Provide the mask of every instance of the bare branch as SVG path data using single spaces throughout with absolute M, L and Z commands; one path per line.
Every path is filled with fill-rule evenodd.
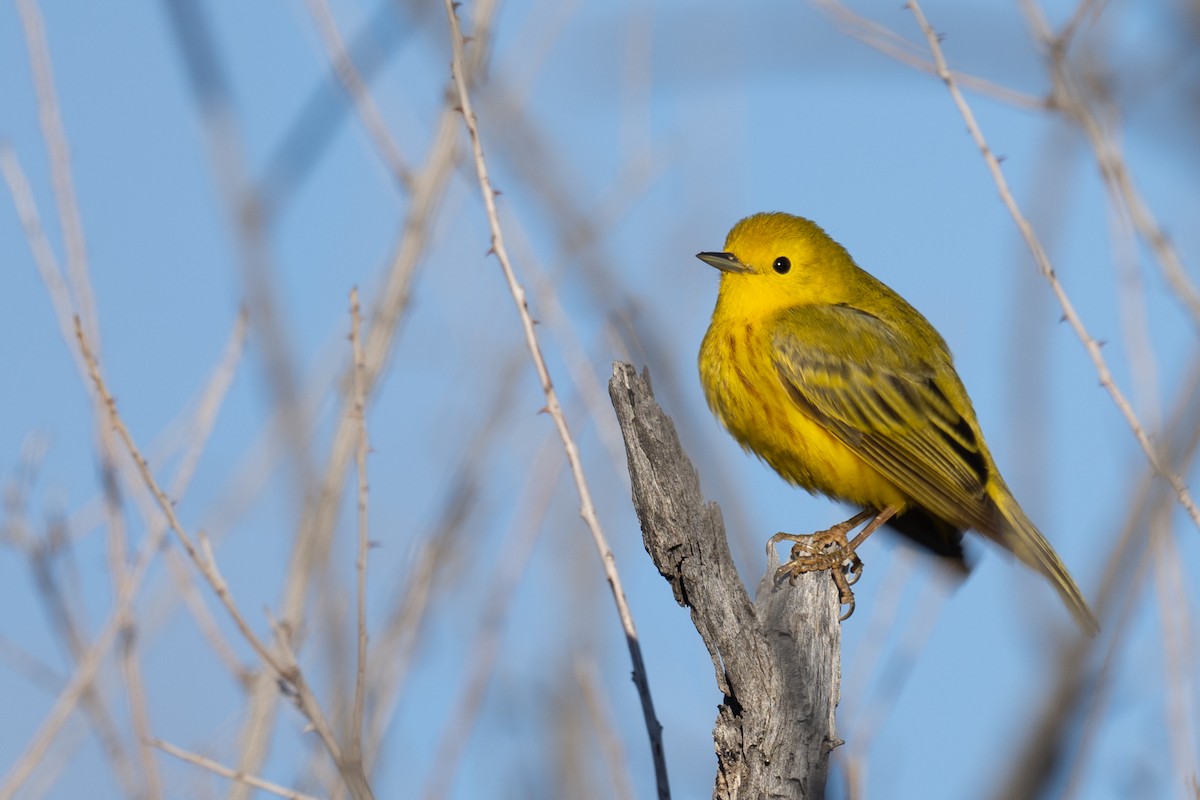
M 361 317 L 357 287 L 351 291 L 351 343 L 353 358 L 353 408 L 358 427 L 358 444 L 356 451 L 358 494 L 358 540 L 356 566 L 357 584 L 357 630 L 356 671 L 349 751 L 352 757 L 362 762 L 362 741 L 368 637 L 366 623 L 367 556 L 369 547 L 368 487 L 367 470 L 368 440 L 365 416 L 364 362 L 360 335 Z
M 534 322 L 527 305 L 525 290 L 518 280 L 507 253 L 495 201 L 496 192 L 491 185 L 475 115 L 471 103 L 465 71 L 464 41 L 453 0 L 444 0 L 449 21 L 453 54 L 452 71 L 463 116 L 471 140 L 476 170 L 491 232 L 492 250 L 500 263 L 522 323 L 526 341 L 547 401 L 546 409 L 558 430 L 580 498 L 580 514 L 591 533 L 602 562 L 626 637 L 633 666 L 633 677 L 642 705 L 657 777 L 657 792 L 661 799 L 670 795 L 661 736 L 661 726 L 656 717 L 637 632 L 612 553 L 597 516 L 580 455 L 563 413 L 534 329 Z

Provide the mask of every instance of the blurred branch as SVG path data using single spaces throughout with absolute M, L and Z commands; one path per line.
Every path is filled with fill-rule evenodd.
M 871 743 L 897 704 L 904 679 L 904 664 L 896 653 L 885 662 L 885 647 L 893 634 L 899 641 L 896 650 L 917 652 L 916 640 L 923 641 L 928 628 L 938 616 L 939 609 L 929 602 L 927 610 L 901 618 L 902 597 L 906 589 L 915 583 L 924 588 L 938 585 L 931 575 L 920 576 L 927 580 L 915 581 L 914 575 L 919 555 L 915 547 L 899 546 L 894 549 L 878 587 L 858 648 L 844 654 L 849 671 L 842 683 L 858 690 L 840 703 L 839 721 L 849 744 L 835 755 L 841 765 L 848 784 L 861 785 L 864 781 L 860 768 L 865 762 Z M 872 689 L 872 675 L 878 680 Z
M 0 172 L 4 177 L 36 266 L 52 304 L 61 335 L 82 377 L 86 378 L 86 369 L 73 346 L 73 316 L 75 312 L 70 290 L 50 242 L 26 174 L 16 153 L 7 141 L 0 140 Z
M 420 644 L 420 639 L 439 593 L 443 596 L 458 591 L 457 583 L 444 577 L 458 574 L 470 548 L 459 547 L 464 537 L 474 537 L 478 528 L 474 518 L 481 505 L 482 487 L 489 472 L 489 455 L 502 444 L 501 436 L 518 391 L 518 369 L 523 363 L 522 353 L 514 346 L 509 356 L 488 380 L 492 392 L 487 414 L 461 451 L 448 473 L 455 478 L 446 490 L 432 532 L 419 539 L 421 545 L 408 570 L 397 583 L 398 595 L 380 630 L 370 659 L 368 684 L 372 687 L 372 701 L 365 740 L 366 760 L 369 765 L 376 763 L 376 755 L 395 712 L 397 703 Z
M 86 647 L 48 561 L 41 562 L 42 592 L 59 611 L 60 628 L 78 668 L 24 753 L 11 769 L 0 794 L 15 792 L 45 755 L 74 706 L 81 701 L 98 728 L 100 741 L 127 792 L 156 795 L 162 792 L 155 765 L 141 746 L 143 786 L 135 790 L 134 772 L 93 681 L 101 659 L 118 636 L 121 642 L 119 654 L 133 728 L 143 732 L 149 722 L 135 641 L 132 600 L 145 572 L 128 568 L 127 540 L 116 442 L 97 397 L 89 392 L 98 442 L 97 451 L 107 527 L 107 551 L 115 608 L 93 646 Z M 62 118 L 44 21 L 36 0 L 20 0 L 17 5 L 27 45 L 39 115 L 66 257 L 65 277 L 57 262 L 20 163 L 7 144 L 0 145 L 0 163 L 34 257 L 49 292 L 64 339 L 70 343 L 71 320 L 80 331 L 86 329 L 97 352 L 100 344 L 100 325 L 89 273 L 86 240 L 71 167 L 70 151 Z M 76 348 L 68 346 L 86 386 L 87 370 Z
M 643 316 L 639 299 L 611 266 L 626 259 L 623 253 L 611 252 L 611 232 L 679 154 L 666 147 L 652 153 L 636 151 L 621 163 L 603 199 L 590 205 L 578 188 L 588 180 L 576 161 L 565 152 L 562 144 L 544 133 L 543 127 L 521 101 L 521 93 L 498 77 L 490 80 L 488 92 L 479 98 L 480 112 L 491 121 L 489 144 L 524 190 L 531 190 L 540 207 L 539 222 L 551 225 L 559 245 L 547 280 L 553 280 L 565 264 L 580 266 L 570 271 L 572 280 L 581 278 L 595 308 L 604 309 L 609 350 L 620 357 L 656 365 L 659 391 L 668 397 L 684 395 L 667 342 Z M 726 499 L 725 513 L 738 521 L 749 518 L 739 494 Z M 745 536 L 738 536 L 734 544 L 744 562 L 753 558 Z M 726 461 L 711 461 L 718 482 L 729 476 Z M 684 406 L 680 412 L 684 429 L 695 425 L 698 418 Z M 551 319 L 555 309 L 542 306 L 539 293 L 539 315 Z M 609 422 L 598 421 L 607 448 Z
M 352 102 L 379 156 L 396 182 L 402 187 L 412 189 L 413 177 L 411 171 L 386 127 L 379 109 L 342 38 L 327 0 L 308 0 L 307 4 L 327 52 L 333 70 Z
M 364 738 L 365 762 L 369 765 L 377 763 L 379 751 L 395 714 L 396 705 L 416 655 L 421 634 L 435 596 L 435 589 L 450 582 L 438 582 L 448 570 L 451 554 L 464 528 L 464 523 L 476 501 L 477 488 L 472 481 L 451 494 L 446 505 L 446 517 L 438 532 L 422 545 L 412 565 L 399 584 L 403 591 L 377 635 L 377 645 L 372 649 L 368 678 L 372 700 Z
M 31 685 L 48 694 L 53 695 L 61 691 L 64 680 L 53 668 L 5 637 L 0 636 L 0 660 L 27 680 Z
M 1181 565 L 1183 561 L 1177 542 L 1170 535 L 1170 514 L 1158 514 L 1156 520 L 1153 560 L 1157 604 L 1159 608 L 1163 654 L 1163 694 L 1171 758 L 1177 779 L 1188 782 L 1200 776 L 1198 757 L 1196 722 L 1193 713 L 1195 698 L 1193 679 L 1195 668 L 1195 623 L 1187 601 L 1188 593 Z
M 221 776 L 290 800 L 319 800 L 310 795 L 288 789 L 260 778 L 231 769 L 201 755 L 182 749 L 162 740 L 152 739 L 148 744 L 182 760 L 201 767 Z
M 408 207 L 380 294 L 373 304 L 363 343 L 363 394 L 369 407 L 393 347 L 401 319 L 408 305 L 411 284 L 422 257 L 458 155 L 460 136 L 456 112 L 447 106 L 439 116 L 426 162 L 414 177 Z M 298 637 L 312 570 L 326 562 L 345 485 L 344 478 L 356 448 L 357 434 L 350 403 L 341 408 L 322 474 L 313 492 L 307 494 L 287 572 L 279 613 Z M 265 758 L 278 696 L 270 682 L 260 682 L 253 693 L 242 729 L 243 753 L 239 768 L 257 772 Z M 480 3 L 475 23 L 481 28 L 489 27 L 495 8 L 494 3 Z
M 169 496 L 177 502 L 183 497 L 199 466 L 200 460 L 213 432 L 219 412 L 231 387 L 244 352 L 248 325 L 247 315 L 244 308 L 235 319 L 230 335 L 222 354 L 195 404 L 193 417 L 187 424 L 186 444 L 168 489 Z M 168 569 L 171 593 L 179 596 L 191 614 L 202 636 L 229 673 L 242 685 L 247 685 L 253 679 L 250 669 L 243 665 L 205 604 L 192 575 L 177 550 L 166 548 L 164 561 Z M 155 537 L 163 537 L 166 525 L 161 515 L 146 515 Z M 165 612 L 164 603 L 151 599 L 149 606 Z M 140 632 L 150 628 L 149 620 L 143 618 Z
M 411 283 L 424 252 L 428 235 L 457 156 L 457 123 L 453 111 L 443 111 L 428 160 L 417 176 L 409 208 L 381 295 L 376 301 L 363 342 L 362 392 L 369 406 L 392 349 L 403 312 L 407 307 Z M 311 571 L 326 562 L 343 493 L 346 472 L 357 449 L 358 438 L 352 403 L 343 404 L 318 488 L 307 498 L 294 543 L 280 607 L 281 617 L 291 623 L 290 634 L 298 637 Z M 255 772 L 263 760 L 278 695 L 270 681 L 257 685 L 243 729 L 243 740 L 256 742 L 255 751 L 240 762 L 240 768 Z
M 14 762 L 0 784 L 0 800 L 11 800 L 29 778 L 38 764 L 44 759 L 52 744 L 94 680 L 104 657 L 117 639 L 117 634 L 124 629 L 124 619 L 132 605 L 137 588 L 144 578 L 160 539 L 149 542 L 156 547 L 143 547 L 141 555 L 125 581 L 118 585 L 113 610 L 79 661 L 75 671 L 68 682 L 64 685 L 38 729 L 30 736 L 23 752 Z
M 1117 138 L 1101 124 L 1067 59 L 1067 49 L 1079 25 L 1094 4 L 1083 1 L 1060 35 L 1054 35 L 1040 7 L 1032 0 L 1022 0 L 1021 5 L 1038 41 L 1045 50 L 1053 86 L 1052 106 L 1076 123 L 1091 145 L 1099 171 L 1113 203 L 1126 214 L 1140 237 L 1154 253 L 1165 278 L 1173 293 L 1191 316 L 1193 325 L 1200 327 L 1200 293 L 1190 279 L 1177 250 L 1157 221 L 1133 181 Z
M 1048 282 L 1063 312 L 1063 317 L 1074 331 L 1092 360 L 1102 387 L 1107 391 L 1133 433 L 1147 460 L 1159 476 L 1168 482 L 1195 525 L 1200 529 L 1200 510 L 1182 479 L 1164 460 L 1152 442 L 1124 394 L 1117 384 L 1103 355 L 1101 342 L 1090 334 L 1057 276 L 1045 251 L 1029 223 L 1016 204 L 999 161 L 984 138 L 982 131 L 948 67 L 938 36 L 925 17 L 917 0 L 908 0 L 908 5 L 925 37 L 937 67 L 937 75 L 945 84 L 992 176 L 1001 197 L 1033 256 L 1038 269 Z
M 285 462 L 298 497 L 308 498 L 316 494 L 315 475 L 308 445 L 311 428 L 298 389 L 298 381 L 291 346 L 279 309 L 280 298 L 268 240 L 268 226 L 274 221 L 262 190 L 250 181 L 243 144 L 239 135 L 230 83 L 210 23 L 208 7 L 196 0 L 173 0 L 163 3 L 200 118 L 212 172 L 235 239 L 237 258 L 252 330 L 261 347 L 263 371 L 279 428 L 274 432 L 289 454 Z M 271 676 L 263 675 L 254 684 L 239 741 L 239 772 L 258 773 L 268 751 L 278 693 Z M 288 600 L 281 609 L 287 632 L 300 631 L 300 602 L 310 585 L 314 560 L 295 557 L 310 552 L 303 522 L 287 572 Z M 266 663 L 286 661 L 284 655 L 267 653 Z M 248 795 L 241 786 L 230 794 L 236 800 Z
M 686 607 L 712 658 L 717 686 L 723 695 L 714 732 L 718 761 L 714 800 L 738 800 L 763 797 L 802 797 L 818 800 L 824 796 L 829 754 L 841 742 L 835 737 L 834 716 L 840 686 L 840 609 L 836 588 L 825 571 L 800 575 L 793 585 L 777 585 L 773 577 L 777 563 L 772 559 L 752 603 L 732 561 L 719 508 L 701 497 L 698 475 L 678 442 L 673 423 L 655 402 L 647 374 L 640 378 L 630 365 L 617 362 L 608 388 L 627 447 L 634 503 L 642 528 L 644 545 L 664 578 L 671 584 L 677 603 Z
M 86 240 L 71 164 L 71 156 L 53 72 L 53 65 L 43 19 L 36 0 L 19 0 L 17 7 L 23 28 L 36 95 L 43 140 L 46 146 L 51 179 L 65 251 L 66 273 L 64 282 L 37 218 L 37 212 L 15 156 L 5 169 L 29 241 L 55 305 L 61 329 L 68 327 L 68 306 L 99 352 L 101 337 L 98 313 L 90 278 Z M 99 469 L 104 493 L 109 564 L 114 596 L 122 594 L 122 587 L 131 577 L 127 564 L 128 548 L 116 446 L 111 430 L 103 422 L 103 410 L 94 405 L 94 422 L 97 427 Z M 148 717 L 135 634 L 135 623 L 129 607 L 121 606 L 116 620 L 121 638 L 120 659 L 133 726 L 141 738 L 148 732 Z M 98 729 L 105 751 L 127 791 L 133 791 L 133 771 L 101 698 L 89 684 L 83 688 L 82 700 Z M 156 765 L 144 747 L 138 746 L 144 791 L 152 797 L 162 793 Z M 65 636 L 75 657 L 82 657 L 86 648 L 74 628 L 67 604 L 60 605 Z M 52 592 L 56 585 L 47 566 L 43 591 Z
M 655 766 L 658 797 L 667 798 L 670 794 L 661 736 L 661 726 L 655 714 L 646 670 L 634 621 L 626 599 L 613 554 L 602 529 L 596 512 L 578 448 L 571 434 L 560 405 L 534 329 L 534 322 L 528 308 L 525 290 L 518 281 L 508 256 L 495 202 L 496 192 L 491 185 L 475 115 L 472 107 L 465 71 L 465 44 L 453 0 L 444 0 L 449 22 L 453 55 L 452 72 L 462 113 L 471 142 L 481 193 L 491 232 L 491 251 L 500 263 L 520 317 L 526 340 L 547 402 L 546 407 L 558 430 L 579 495 L 581 516 L 591 533 L 602 562 L 626 637 L 633 668 L 633 678 L 641 702 Z
M 1108 641 L 1098 667 L 1094 660 L 1098 639 L 1076 640 L 1061 652 L 1054 674 L 1043 680 L 1051 686 L 1046 699 L 1035 705 L 1037 719 L 1026 724 L 1023 749 L 1003 770 L 1009 779 L 993 796 L 1007 800 L 1024 800 L 1047 796 L 1063 762 L 1069 758 L 1065 745 L 1083 713 L 1096 713 L 1100 702 L 1089 690 L 1102 685 L 1101 676 L 1111 667 L 1128 632 L 1126 621 L 1140 584 L 1150 572 L 1146 567 L 1151 538 L 1145 535 L 1147 527 L 1155 528 L 1156 517 L 1168 515 L 1172 507 L 1167 501 L 1168 487 L 1156 478 L 1148 465 L 1131 498 L 1120 539 L 1109 556 L 1095 607 Z M 1183 382 L 1176 406 L 1164 429 L 1164 440 L 1170 443 L 1167 456 L 1177 469 L 1186 470 L 1195 460 L 1200 442 L 1200 358 L 1195 358 L 1190 376 Z M 1081 745 L 1074 757 L 1075 770 L 1083 759 L 1085 747 Z
M 76 665 L 86 656 L 84 634 L 86 614 L 78 601 L 72 602 L 74 591 L 80 584 L 77 571 L 72 568 L 62 574 L 54 568 L 57 562 L 73 562 L 72 542 L 60 523 L 52 521 L 46 534 L 31 551 L 28 558 L 35 584 L 49 620 L 51 629 L 60 641 L 70 661 Z M 133 764 L 120 737 L 106 699 L 93 683 L 86 687 L 80 698 L 82 708 L 95 732 L 98 744 L 111 764 L 120 785 L 125 792 L 133 794 L 137 785 Z M 127 623 L 127 618 L 121 622 L 123 628 Z
M 347 118 L 346 86 L 332 65 L 330 72 L 314 85 L 270 153 L 256 183 L 262 213 L 268 224 L 281 216 L 296 197 L 315 167 L 321 162 L 328 147 Z M 358 27 L 358 31 L 344 48 L 345 57 L 354 67 L 365 93 L 371 83 L 407 41 L 419 33 L 426 17 L 432 14 L 430 4 L 411 1 L 381 0 L 369 18 Z
M 346 759 L 332 733 L 316 698 L 308 684 L 284 635 L 278 635 L 276 651 L 269 650 L 248 625 L 231 595 L 227 584 L 219 570 L 207 539 L 201 533 L 198 546 L 188 534 L 175 513 L 173 505 L 163 492 L 116 409 L 116 404 L 104 381 L 81 324 L 77 320 L 76 333 L 81 353 L 90 370 L 97 397 L 107 410 L 111 426 L 134 462 L 146 486 L 154 496 L 162 512 L 193 564 L 212 588 L 241 634 L 290 694 L 300 712 L 308 719 L 326 747 L 356 800 L 362 800 L 373 797 L 359 761 L 355 763 Z
M 501 543 L 502 556 L 491 571 L 491 581 L 481 605 L 481 613 L 466 663 L 470 665 L 465 681 L 438 741 L 431 764 L 437 765 L 430 773 L 421 796 L 427 800 L 441 800 L 449 794 L 460 763 L 479 715 L 499 653 L 509 609 L 520 586 L 535 545 L 545 527 L 543 523 L 562 470 L 562 462 L 552 436 L 546 436 L 531 463 L 519 503 L 522 507 Z
M 99 343 L 99 325 L 88 270 L 86 243 L 71 168 L 71 156 L 59 105 L 44 22 L 36 0 L 18 0 L 17 7 L 24 30 L 38 106 L 43 138 L 47 147 L 52 184 L 65 246 L 68 284 L 73 294 L 73 307 L 82 320 L 90 338 Z
M 131 499 L 137 504 L 146 528 L 142 544 L 152 543 L 154 555 L 162 554 L 167 571 L 164 585 L 146 597 L 145 607 L 155 612 L 140 616 L 136 636 L 146 641 L 173 611 L 177 600 L 181 601 L 191 615 L 201 635 L 232 677 L 244 686 L 250 679 L 250 670 L 242 665 L 237 654 L 203 600 L 193 574 L 177 549 L 157 547 L 168 530 L 151 492 L 131 492 Z M 177 506 L 184 498 L 198 469 L 243 356 L 246 341 L 247 321 L 244 310 L 234 319 L 229 337 L 205 384 L 187 410 L 166 427 L 182 431 L 176 437 L 182 439 L 180 447 L 163 448 L 168 451 L 181 450 L 175 472 L 166 490 Z
M 894 31 L 858 13 L 847 6 L 840 0 L 812 0 L 815 4 L 832 17 L 836 25 L 846 34 L 880 53 L 921 72 L 931 75 L 937 75 L 937 65 L 918 50 L 918 46 Z M 1023 93 L 980 77 L 955 71 L 952 75 L 962 86 L 1018 108 L 1030 110 L 1044 110 L 1047 106 L 1047 100 Z
M 602 700 L 599 675 L 594 659 L 577 656 L 572 663 L 576 686 L 594 726 L 600 752 L 606 768 L 605 772 L 611 782 L 613 796 L 618 800 L 632 800 L 636 797 L 629 773 L 630 766 L 610 710 Z
M 291 450 L 285 465 L 290 469 L 299 496 L 307 496 L 314 478 L 308 445 L 309 432 L 300 395 L 297 365 L 280 305 L 283 294 L 279 288 L 269 240 L 263 198 L 248 176 L 246 149 L 238 127 L 231 87 L 209 20 L 208 8 L 198 0 L 168 0 L 164 4 L 199 114 L 213 174 L 232 231 L 250 326 L 261 352 L 263 371 L 272 402 L 279 411 L 281 441 Z
M 103 660 L 120 635 L 128 635 L 134 601 L 151 565 L 160 552 L 166 529 L 157 516 L 148 525 L 137 555 L 121 581 L 116 582 L 112 611 L 85 651 L 80 652 L 75 670 L 66 683 L 57 687 L 57 698 L 37 731 L 32 735 L 22 756 L 16 760 L 0 786 L 0 798 L 10 798 L 29 778 L 35 766 L 45 760 L 51 745 L 78 704 L 89 693 Z M 245 320 L 239 317 L 228 345 L 197 405 L 193 434 L 170 491 L 173 498 L 180 500 L 192 476 L 195 464 L 206 443 L 230 383 L 244 342 Z M 79 347 L 72 347 L 71 352 L 86 379 L 90 366 Z M 16 544 L 28 551 L 34 545 L 23 536 Z M 112 427 L 105 422 L 100 429 L 111 431 Z M 34 467 L 26 465 L 25 472 L 31 471 Z

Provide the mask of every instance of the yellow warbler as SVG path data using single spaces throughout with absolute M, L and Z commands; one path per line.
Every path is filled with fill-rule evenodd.
M 940 555 L 964 566 L 960 541 L 965 530 L 976 530 L 1049 579 L 1083 630 L 1096 632 L 1097 621 L 1056 553 L 1017 503 L 996 467 L 945 342 L 926 319 L 895 292 L 856 265 L 846 250 L 809 219 L 781 213 L 760 213 L 742 220 L 728 233 L 723 252 L 700 252 L 697 257 L 721 271 L 718 299 L 698 360 L 708 406 L 734 438 L 795 485 L 865 509 L 850 520 L 813 536 L 778 535 L 797 543 L 781 574 L 831 569 L 845 602 L 853 605 L 843 569 L 861 570 L 854 550 L 884 522 Z M 844 534 L 871 520 L 852 542 Z

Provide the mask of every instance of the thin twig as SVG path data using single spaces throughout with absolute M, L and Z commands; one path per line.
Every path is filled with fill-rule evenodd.
M 258 777 L 234 770 L 204 756 L 177 747 L 163 740 L 151 739 L 147 744 L 182 760 L 203 768 L 221 776 L 290 800 L 320 800 L 313 796 L 286 788 Z
M 161 511 L 189 558 L 212 587 L 243 636 L 264 662 L 277 673 L 284 674 L 285 668 L 259 639 L 244 618 L 229 592 L 228 587 L 208 553 L 202 554 L 176 515 L 172 501 L 163 492 L 118 412 L 115 400 L 109 392 L 81 324 L 77 318 L 76 323 L 76 336 L 83 358 L 89 369 L 94 388 L 108 412 L 110 423 L 132 458 L 146 486 L 155 498 Z M 207 545 L 201 533 L 200 546 Z
M 491 184 L 483 151 L 476 118 L 472 108 L 465 72 L 464 39 L 453 0 L 444 0 L 450 26 L 452 53 L 452 73 L 466 127 L 470 137 L 479 184 L 491 231 L 491 248 L 501 266 L 522 323 L 526 341 L 547 401 L 546 409 L 554 421 L 563 445 L 580 498 L 580 514 L 591 533 L 602 562 L 628 643 L 633 667 L 633 679 L 639 693 L 655 766 L 659 798 L 669 797 L 670 793 L 661 735 L 661 726 L 656 717 L 636 627 L 625 596 L 613 554 L 598 519 L 579 452 L 563 413 L 534 329 L 534 322 L 527 305 L 525 291 L 516 276 L 506 250 L 495 201 L 496 193 Z
M 368 637 L 366 623 L 367 552 L 369 547 L 368 504 L 369 489 L 367 473 L 368 440 L 365 416 L 364 362 L 360 334 L 361 318 L 358 291 L 355 287 L 350 293 L 351 313 L 351 344 L 353 356 L 353 406 L 358 428 L 358 444 L 356 455 L 358 490 L 358 543 L 356 567 L 357 585 L 357 651 L 354 701 L 350 733 L 350 753 L 361 761 Z
M 1164 462 L 1114 378 L 1101 350 L 1101 343 L 1090 334 L 1057 276 L 1042 245 L 1014 199 L 998 159 L 990 148 L 972 111 L 958 87 L 948 67 L 938 36 L 925 17 L 917 0 L 910 0 L 907 4 L 924 34 L 937 67 L 937 74 L 944 82 L 995 182 L 1001 198 L 1017 226 L 1035 260 L 1038 270 L 1048 282 L 1063 312 L 1063 316 L 1079 339 L 1093 362 L 1101 385 L 1109 394 L 1130 428 L 1153 470 L 1171 486 L 1177 498 L 1196 526 L 1200 529 L 1200 511 L 1182 479 Z
M 167 489 L 167 495 L 179 501 L 190 486 L 216 424 L 219 412 L 231 387 L 244 351 L 248 324 L 247 315 L 243 309 L 234 320 L 230 334 L 222 353 L 193 405 L 189 417 L 173 421 L 169 428 L 185 428 L 183 450 L 178 459 L 178 465 Z M 151 595 L 145 607 L 154 610 L 154 617 L 143 619 L 142 632 L 156 628 L 174 609 L 174 598 L 178 597 L 191 614 L 201 634 L 230 674 L 245 686 L 251 679 L 251 672 L 241 661 L 206 605 L 198 589 L 193 575 L 178 550 L 165 548 L 164 561 L 168 570 L 167 598 L 160 600 Z M 148 491 L 134 496 L 135 503 L 146 506 L 142 513 L 144 518 L 150 520 L 148 537 L 153 540 L 161 539 L 166 532 L 166 523 L 157 511 L 157 503 Z
M 532 255 L 528 246 L 518 250 L 526 255 L 521 261 L 526 265 L 528 279 L 536 305 L 539 309 L 539 324 L 546 330 L 555 330 L 568 381 L 567 398 L 572 387 L 580 399 L 609 457 L 614 473 L 624 480 L 629 476 L 625 467 L 624 449 L 619 430 L 603 401 L 605 390 L 595 362 L 588 354 L 578 329 L 578 321 L 571 318 L 564 308 L 560 297 L 551 278 Z M 526 241 L 518 241 L 518 247 Z

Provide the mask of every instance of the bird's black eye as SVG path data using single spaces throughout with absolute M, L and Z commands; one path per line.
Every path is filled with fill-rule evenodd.
M 791 267 L 790 261 L 787 257 L 781 256 L 776 259 L 773 264 L 773 269 L 780 274 L 785 274 L 789 272 Z

